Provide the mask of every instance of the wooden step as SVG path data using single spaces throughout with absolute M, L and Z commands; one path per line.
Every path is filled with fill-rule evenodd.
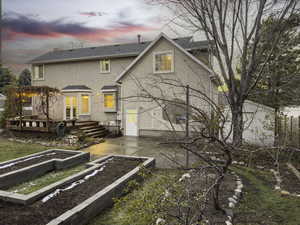
M 79 128 L 88 127 L 94 126 L 98 126 L 98 122 L 94 121 L 86 121 L 84 122 L 76 122 L 75 126 Z
M 88 133 L 85 134 L 86 137 L 96 137 L 105 136 L 107 132 L 106 130 L 99 130 L 101 131 L 96 131 Z
M 85 129 L 81 129 L 81 131 L 83 131 L 85 133 L 89 133 L 95 131 L 101 131 L 106 129 L 102 127 L 93 127 L 95 128 Z

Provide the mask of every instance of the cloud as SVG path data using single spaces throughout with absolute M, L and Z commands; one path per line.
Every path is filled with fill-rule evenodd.
M 89 12 L 79 12 L 79 15 L 91 17 L 102 16 L 106 14 L 107 13 L 101 12 L 97 12 L 91 11 Z
M 67 22 L 63 19 L 60 19 L 52 21 L 45 21 L 38 18 L 31 17 L 23 15 L 18 15 L 13 17 L 4 16 L 2 23 L 3 33 L 3 37 L 2 37 L 4 41 L 13 41 L 19 39 L 26 39 L 30 38 L 41 39 L 60 38 L 65 37 L 71 37 L 83 40 L 96 41 L 100 41 L 109 39 L 117 37 L 120 35 L 125 34 L 132 32 L 150 31 L 156 29 L 145 25 L 132 22 L 116 22 L 110 25 L 109 28 L 102 28 L 88 27 L 85 23 L 75 22 Z

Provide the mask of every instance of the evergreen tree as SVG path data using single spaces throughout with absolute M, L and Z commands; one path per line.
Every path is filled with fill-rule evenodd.
M 3 66 L 1 64 L 0 67 L 0 93 L 4 93 L 5 89 L 6 86 L 15 84 L 16 80 L 15 75 L 14 77 L 8 68 L 1 67 Z
M 277 113 L 279 113 L 280 109 L 284 107 L 291 106 L 300 105 L 300 29 L 299 31 L 300 23 L 300 14 L 295 14 L 289 19 L 288 23 L 284 23 L 285 27 L 284 32 L 281 32 L 281 41 L 275 46 L 268 42 L 270 35 L 274 35 L 274 29 L 271 28 L 278 22 L 273 16 L 271 16 L 263 22 L 262 38 L 259 47 L 260 51 L 264 51 L 265 57 L 269 57 L 270 59 L 267 64 L 263 67 L 258 66 L 257 71 L 263 70 L 262 76 L 249 98 L 256 101 L 274 108 Z M 273 50 L 272 54 L 269 53 Z
M 18 84 L 21 86 L 31 86 L 31 71 L 30 73 L 29 68 L 28 70 L 27 68 L 23 70 L 20 75 L 18 80 Z

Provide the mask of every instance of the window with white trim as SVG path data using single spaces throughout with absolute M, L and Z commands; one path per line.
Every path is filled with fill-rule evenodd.
M 107 112 L 115 112 L 117 109 L 116 92 L 106 92 L 108 93 L 103 93 L 104 103 L 104 111 Z
M 34 66 L 34 80 L 44 80 L 44 65 L 36 65 L 38 66 Z
M 100 73 L 110 73 L 110 60 L 106 59 L 102 60 L 100 60 Z
M 174 72 L 174 56 L 173 51 L 167 51 L 165 52 L 160 52 L 154 53 L 154 66 L 154 73 L 167 73 Z

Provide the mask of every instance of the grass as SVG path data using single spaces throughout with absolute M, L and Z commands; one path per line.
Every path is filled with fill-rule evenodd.
M 245 193 L 244 197 L 238 207 L 235 211 L 237 216 L 237 220 L 235 224 L 242 225 L 256 225 L 260 224 L 275 225 L 300 225 L 300 198 L 298 198 L 287 196 L 283 196 L 278 192 L 273 189 L 272 185 L 272 177 L 271 173 L 264 171 L 260 171 L 252 169 L 242 168 L 235 168 L 234 170 L 244 178 L 245 182 Z
M 15 192 L 21 194 L 28 194 L 38 190 L 51 184 L 63 179 L 67 177 L 75 174 L 85 169 L 85 168 L 84 164 L 79 166 L 68 169 L 56 172 L 52 172 L 45 175 L 36 179 L 17 185 L 9 189 L 8 191 L 13 192 Z
M 45 150 L 50 148 L 40 145 L 34 144 L 30 144 L 18 143 L 0 139 L 0 162 L 1 162 L 13 159 L 31 154 L 39 152 Z
M 173 179 L 178 176 L 179 172 L 175 170 L 157 170 L 154 175 L 146 178 L 145 182 L 139 185 L 133 185 L 129 190 L 133 190 L 121 199 L 115 199 L 116 204 L 111 209 L 107 209 L 89 223 L 89 225 L 106 225 L 110 224 L 119 225 L 132 225 L 136 224 L 143 225 L 155 224 L 155 220 L 153 221 L 154 217 L 157 216 L 156 210 L 156 206 L 155 202 L 161 201 L 159 198 L 161 193 L 163 193 L 170 184 L 167 183 Z

